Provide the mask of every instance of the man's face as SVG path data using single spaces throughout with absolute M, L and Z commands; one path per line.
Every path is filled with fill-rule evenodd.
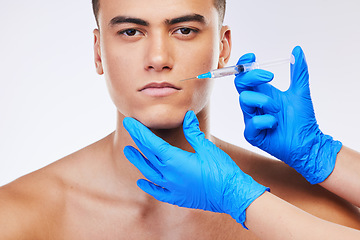
M 112 100 L 121 114 L 135 118 L 150 128 L 166 129 L 180 126 L 187 111 L 192 110 L 196 113 L 202 111 L 208 102 L 212 84 L 210 80 L 192 80 L 180 82 L 179 80 L 196 76 L 222 66 L 226 63 L 230 50 L 230 34 L 227 28 L 219 29 L 218 13 L 213 4 L 213 0 L 109 0 L 101 0 L 98 18 L 100 30 L 95 30 L 95 59 L 98 73 L 104 73 Z

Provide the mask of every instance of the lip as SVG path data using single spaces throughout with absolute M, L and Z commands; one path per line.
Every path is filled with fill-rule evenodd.
M 166 82 L 152 82 L 139 89 L 139 92 L 141 92 L 145 94 L 146 95 L 154 97 L 163 97 L 171 95 L 181 90 L 181 88 L 174 85 L 170 83 Z

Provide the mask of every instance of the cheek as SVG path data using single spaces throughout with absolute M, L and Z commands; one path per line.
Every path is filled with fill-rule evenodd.
M 128 54 L 132 51 L 124 51 L 124 49 L 113 41 L 108 41 L 104 46 L 102 59 L 104 67 L 104 74 L 107 80 L 110 80 L 115 83 L 119 84 L 123 83 L 122 79 L 131 77 L 133 76 L 129 76 L 129 71 L 127 70 L 133 68 L 137 65 L 134 62 L 135 56 L 128 57 L 124 54 Z
M 187 99 L 191 99 L 191 102 L 189 102 L 190 110 L 193 110 L 196 114 L 199 112 L 208 104 L 212 90 L 213 82 L 212 80 L 194 80 L 193 83 L 192 90 L 188 92 L 191 96 Z
M 200 41 L 199 43 L 188 48 L 184 52 L 183 48 L 178 54 L 178 63 L 181 68 L 182 75 L 186 78 L 194 77 L 201 74 L 208 72 L 218 67 L 219 55 L 219 46 L 213 42 L 209 41 Z
M 187 64 L 183 64 L 189 68 L 183 70 L 189 75 L 183 77 L 193 77 L 210 71 L 218 67 L 219 53 L 219 46 L 215 36 L 207 39 L 213 39 L 214 41 L 205 40 L 195 48 L 193 48 L 187 52 Z M 185 84 L 187 84 L 188 103 L 192 110 L 196 113 L 200 112 L 206 105 L 209 101 L 213 85 L 213 80 L 206 79 L 208 80 L 191 80 Z
M 136 79 L 139 77 L 135 75 L 136 71 L 129 71 L 129 69 L 134 69 L 134 67 L 140 65 L 135 63 L 136 57 L 134 54 L 130 58 L 124 57 L 124 54 L 129 53 L 129 51 L 125 51 L 116 45 L 110 43 L 106 43 L 107 47 L 103 49 L 102 59 L 104 67 L 104 75 L 109 93 L 112 100 L 118 109 L 123 115 L 128 116 L 129 114 L 129 108 L 131 108 L 134 95 L 134 93 L 136 90 Z

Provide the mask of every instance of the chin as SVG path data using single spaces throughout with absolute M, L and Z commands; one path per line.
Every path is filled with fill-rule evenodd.
M 184 110 L 176 109 L 178 110 L 171 109 L 171 110 L 163 108 L 164 109 L 160 109 L 143 111 L 141 113 L 135 114 L 132 116 L 146 126 L 151 129 L 172 129 L 182 127 L 182 125 L 187 109 L 182 109 Z

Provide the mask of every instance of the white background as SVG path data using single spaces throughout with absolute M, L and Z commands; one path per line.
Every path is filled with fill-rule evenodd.
M 25 174 L 40 168 L 85 146 L 102 138 L 115 129 L 115 109 L 108 95 L 103 77 L 98 76 L 95 72 L 92 49 L 93 41 L 92 31 L 95 26 L 90 0 L 64 0 L 60 1 L 38 0 L 29 1 L 25 0 L 11 1 L 1 0 L 0 65 L 0 185 L 5 184 Z M 255 52 L 259 61 L 288 57 L 296 44 L 302 46 L 307 58 L 310 74 L 310 83 L 316 115 L 322 131 L 335 137 L 351 148 L 360 150 L 359 109 L 360 95 L 358 91 L 360 79 L 358 74 L 360 66 L 360 5 L 358 1 L 310 0 L 293 1 L 289 0 L 253 0 L 249 1 L 235 0 L 228 0 L 228 9 L 225 23 L 233 29 L 233 48 L 232 57 L 229 64 L 235 64 L 240 56 L 248 52 Z M 233 85 L 233 78 L 217 80 L 212 97 L 212 132 L 218 137 L 245 148 L 260 152 L 249 145 L 243 138 L 244 125 L 240 108 L 238 104 L 238 95 Z M 287 89 L 289 82 L 289 71 L 287 65 L 271 68 L 275 75 L 274 85 L 283 90 Z

